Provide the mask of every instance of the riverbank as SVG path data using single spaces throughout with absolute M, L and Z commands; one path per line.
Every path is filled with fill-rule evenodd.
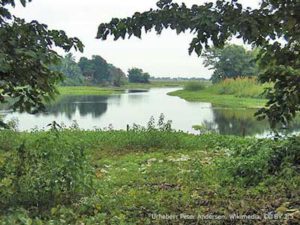
M 0 203 L 0 223 L 5 224 L 145 224 L 177 224 L 181 223 L 192 224 L 197 222 L 208 224 L 219 224 L 221 217 L 222 224 L 283 224 L 285 220 L 294 221 L 299 218 L 299 191 L 300 179 L 299 168 L 300 136 L 285 140 L 273 141 L 212 134 L 197 136 L 179 132 L 164 131 L 159 129 L 120 131 L 80 131 L 75 127 L 66 131 L 54 126 L 51 132 L 18 133 L 10 131 L 0 131 Z M 229 219 L 233 214 L 244 217 L 244 219 Z M 272 220 L 274 214 L 281 219 Z M 219 218 L 204 219 L 214 215 Z
M 207 102 L 212 103 L 212 105 L 216 107 L 233 108 L 254 108 L 252 109 L 259 108 L 263 106 L 264 106 L 267 100 L 263 99 L 254 98 L 236 97 L 235 95 L 217 94 L 213 93 L 208 87 L 207 89 L 196 91 L 180 90 L 168 93 L 168 95 L 173 96 L 177 96 L 183 99 L 188 101 L 201 102 Z
M 191 82 L 192 81 L 150 81 L 150 83 L 131 83 L 125 84 L 125 85 L 121 87 L 123 88 L 129 89 L 133 88 L 137 88 L 146 89 L 152 88 L 167 87 L 183 87 L 187 84 Z M 205 83 L 211 83 L 208 81 L 202 81 Z
M 216 84 L 210 85 L 206 85 L 199 82 L 189 83 L 182 89 L 168 94 L 172 96 L 177 96 L 184 99 L 188 101 L 192 101 L 209 102 L 213 104 L 213 106 L 219 107 L 234 108 L 259 108 L 265 105 L 267 101 L 263 93 L 266 88 L 272 88 L 271 84 L 261 84 L 254 78 L 239 78 L 235 79 L 226 79 Z
M 59 90 L 60 95 L 105 95 L 118 94 L 123 92 L 123 90 L 116 88 L 104 87 L 86 86 L 60 86 L 62 87 L 58 87 L 58 92 Z
M 152 81 L 149 83 L 129 83 L 124 85 L 120 87 L 109 87 L 87 86 L 62 86 L 58 87 L 58 92 L 59 90 L 60 95 L 107 95 L 118 94 L 122 93 L 127 89 L 146 89 L 164 87 L 182 87 L 188 82 L 182 81 Z

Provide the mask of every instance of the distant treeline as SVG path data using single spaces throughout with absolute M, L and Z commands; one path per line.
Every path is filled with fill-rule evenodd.
M 53 70 L 61 72 L 64 76 L 64 81 L 60 84 L 67 86 L 91 85 L 114 86 L 121 86 L 128 82 L 133 83 L 149 83 L 150 80 L 157 81 L 207 81 L 207 79 L 199 77 L 186 78 L 182 77 L 177 77 L 175 78 L 166 76 L 158 78 L 156 77 L 151 77 L 149 73 L 145 72 L 141 69 L 137 68 L 133 68 L 129 69 L 127 75 L 120 69 L 109 63 L 99 55 L 95 55 L 90 59 L 83 57 L 77 62 L 72 54 L 68 54 L 63 57 L 59 63 L 52 67 Z M 258 67 L 259 62 L 256 61 L 256 57 L 259 53 L 259 49 L 247 50 L 242 46 L 230 44 L 226 44 L 223 49 L 214 48 L 208 49 L 203 53 L 204 62 L 204 66 L 214 71 L 210 79 L 213 83 L 217 83 L 227 78 L 232 78 L 257 76 L 259 72 Z
M 199 77 L 201 78 L 197 77 L 187 77 L 189 78 L 185 77 L 150 77 L 150 80 L 157 81 L 208 81 L 210 80 L 205 78 Z
M 62 81 L 62 85 L 67 86 L 92 85 L 107 85 L 120 86 L 125 83 L 127 79 L 125 73 L 120 69 L 109 63 L 104 59 L 101 56 L 95 55 L 90 59 L 85 57 L 81 57 L 78 63 L 75 60 L 74 56 L 72 54 L 68 54 L 62 58 L 60 62 L 52 67 L 52 69 L 61 72 L 64 76 L 64 80 Z
M 74 56 L 70 53 L 61 58 L 61 61 L 55 65 L 50 66 L 52 70 L 61 72 L 64 78 L 60 85 L 67 86 L 94 85 L 109 86 L 116 86 L 118 87 L 128 82 L 133 83 L 149 83 L 150 74 L 143 72 L 143 70 L 138 68 L 133 68 L 129 69 L 127 75 L 119 68 L 118 68 L 113 65 L 108 63 L 105 59 L 98 55 L 94 55 L 91 59 L 85 57 L 81 57 L 79 61 L 76 63 Z
M 78 62 L 75 61 L 75 57 L 70 53 L 61 58 L 61 60 L 58 64 L 50 66 L 53 70 L 58 71 L 62 73 L 64 77 L 63 81 L 61 83 L 62 86 L 71 86 L 92 85 L 111 86 L 115 86 L 119 87 L 127 83 L 149 83 L 151 79 L 151 81 L 193 81 L 197 80 L 202 81 L 208 80 L 204 78 L 198 78 L 194 77 L 190 78 L 178 77 L 174 78 L 170 77 L 156 77 L 150 76 L 150 74 L 138 68 L 132 68 L 128 70 L 126 75 L 121 69 L 116 67 L 112 64 L 109 64 L 105 59 L 98 55 L 94 55 L 90 60 L 86 57 L 81 57 Z

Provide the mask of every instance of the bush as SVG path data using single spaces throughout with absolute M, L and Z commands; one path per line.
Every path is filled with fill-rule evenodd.
M 0 165 L 0 200 L 1 206 L 9 205 L 22 206 L 26 208 L 34 206 L 42 206 L 46 208 L 56 204 L 68 204 L 77 200 L 88 193 L 92 190 L 92 177 L 93 171 L 88 161 L 84 150 L 79 141 L 66 135 L 60 136 L 59 132 L 52 131 L 41 133 L 34 138 L 24 142 L 15 150 L 10 151 L 3 155 Z
M 272 86 L 269 84 L 265 84 L 263 85 L 258 82 L 256 78 L 237 78 L 235 79 L 226 79 L 216 84 L 215 84 L 211 87 L 213 91 L 217 94 L 233 95 L 237 97 L 245 97 L 260 98 L 264 98 L 265 96 L 263 95 L 265 88 L 268 88 Z
M 184 90 L 191 91 L 197 91 L 205 89 L 206 87 L 203 83 L 199 82 L 189 82 L 184 86 Z
M 272 143 L 272 140 L 258 140 L 244 149 L 237 149 L 234 154 L 230 158 L 219 162 L 220 169 L 224 171 L 226 175 L 223 177 L 229 177 L 233 183 L 240 181 L 242 185 L 249 186 L 254 186 L 271 176 L 279 176 L 286 177 L 285 171 L 293 172 L 295 176 L 299 176 L 300 170 L 300 137 L 291 137 L 284 141 Z

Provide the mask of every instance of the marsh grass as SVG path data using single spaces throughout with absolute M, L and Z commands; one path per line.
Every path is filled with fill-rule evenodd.
M 196 91 L 203 90 L 207 87 L 206 86 L 203 82 L 191 82 L 187 83 L 184 87 L 184 90 L 191 91 Z
M 210 87 L 210 91 L 213 93 L 223 95 L 233 95 L 237 97 L 254 98 L 263 98 L 266 96 L 263 94 L 265 89 L 273 86 L 270 84 L 262 84 L 258 82 L 256 78 L 237 78 L 235 79 L 226 79 Z
M 275 142 L 271 140 L 260 140 L 253 138 L 243 138 L 213 134 L 195 135 L 179 132 L 149 123 L 147 127 L 132 127 L 127 131 L 102 130 L 94 131 L 82 131 L 75 126 L 71 128 L 58 128 L 47 131 L 18 132 L 12 131 L 0 131 L 0 199 L 2 207 L 0 220 L 1 224 L 24 224 L 24 220 L 31 224 L 95 224 L 99 222 L 105 224 L 165 224 L 166 220 L 150 218 L 149 214 L 178 214 L 183 213 L 191 215 L 203 214 L 218 214 L 225 215 L 236 213 L 243 215 L 256 213 L 262 216 L 262 223 L 268 223 L 263 214 L 284 208 L 284 213 L 296 212 L 299 201 L 298 188 L 300 184 L 299 173 L 299 154 L 300 138 L 295 137 Z M 196 223 L 198 219 L 190 220 L 178 219 L 169 224 L 188 223 Z M 233 220 L 225 219 L 221 224 L 232 224 Z M 218 220 L 210 220 L 205 224 L 218 224 Z M 245 224 L 245 220 L 236 220 L 234 224 Z M 88 177 L 92 178 L 92 186 L 89 186 Z M 19 175 L 15 169 L 24 168 Z M 24 160 L 20 160 L 20 149 L 23 156 Z M 278 224 L 282 224 L 284 220 L 277 220 Z

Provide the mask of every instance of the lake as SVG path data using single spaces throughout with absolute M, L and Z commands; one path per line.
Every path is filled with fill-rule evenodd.
M 228 109 L 212 107 L 211 103 L 188 102 L 178 97 L 168 96 L 166 93 L 180 89 L 178 88 L 153 88 L 147 91 L 135 90 L 128 90 L 124 94 L 105 96 L 62 96 L 55 102 L 47 106 L 47 112 L 33 115 L 26 113 L 21 113 L 0 109 L 0 114 L 4 115 L 4 120 L 7 121 L 14 119 L 18 119 L 18 129 L 22 131 L 36 128 L 41 129 L 45 128 L 50 123 L 54 121 L 69 126 L 76 121 L 80 128 L 85 129 L 103 128 L 112 127 L 115 129 L 126 129 L 127 125 L 137 124 L 145 126 L 152 115 L 157 121 L 162 112 L 167 120 L 172 120 L 172 126 L 174 129 L 197 134 L 198 132 L 193 129 L 192 126 L 202 124 L 209 129 L 214 130 L 222 134 L 229 134 L 242 136 L 247 135 L 266 136 L 269 132 L 267 121 L 257 121 L 254 117 L 255 110 L 243 109 Z M 300 123 L 294 123 L 289 132 L 300 131 Z

